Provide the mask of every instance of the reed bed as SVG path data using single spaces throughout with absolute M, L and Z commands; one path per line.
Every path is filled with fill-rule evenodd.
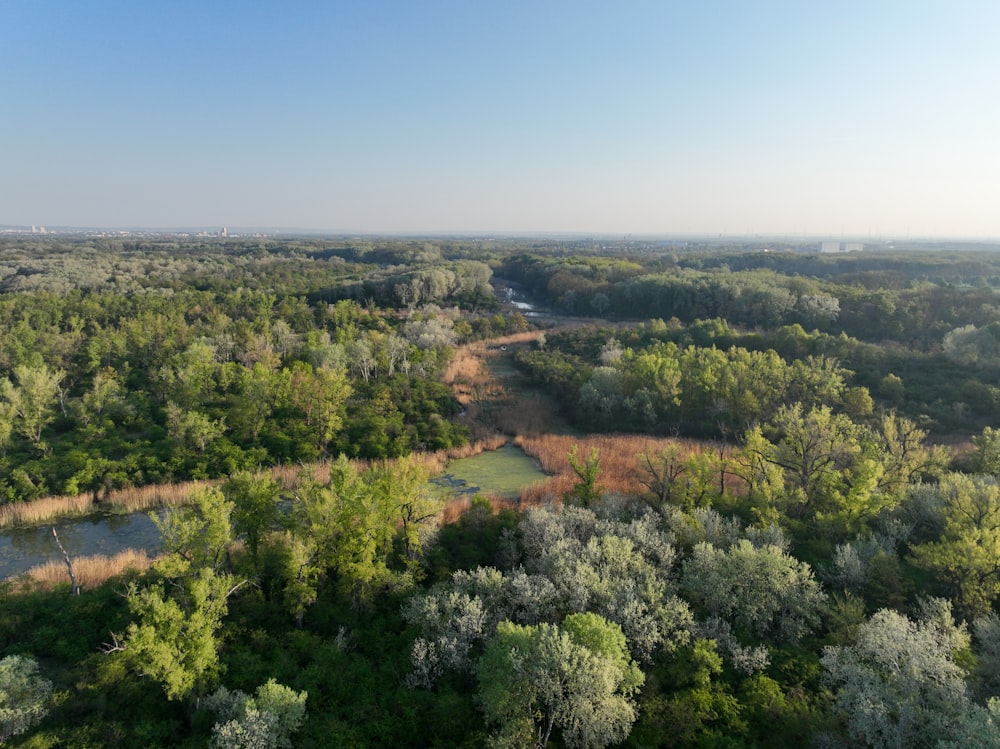
M 212 486 L 218 482 L 198 480 L 171 484 L 161 484 L 121 489 L 110 492 L 105 499 L 100 502 L 101 506 L 108 507 L 125 512 L 145 511 L 153 509 L 182 506 L 190 502 L 193 493 Z
M 457 521 L 472 508 L 472 498 L 466 495 L 450 499 L 442 510 L 439 520 L 443 526 Z M 477 496 L 488 502 L 494 515 L 502 509 L 517 509 L 520 505 L 519 500 L 488 494 L 481 494 Z
M 50 496 L 27 502 L 17 502 L 0 506 L 0 529 L 20 526 L 39 525 L 59 519 L 84 516 L 102 510 L 128 513 L 183 505 L 189 502 L 193 492 L 213 484 L 207 481 L 191 481 L 172 484 L 152 485 L 114 490 L 96 501 L 92 493 L 73 495 Z
M 640 494 L 647 490 L 641 482 L 640 456 L 647 451 L 654 453 L 669 446 L 679 446 L 683 458 L 704 450 L 705 446 L 695 441 L 630 435 L 600 435 L 576 436 L 547 434 L 549 435 L 519 436 L 514 440 L 527 454 L 537 459 L 547 473 L 552 474 L 553 478 L 526 488 L 523 496 L 526 501 L 540 501 L 544 496 L 561 497 L 573 487 L 577 480 L 569 461 L 569 454 L 576 446 L 578 459 L 582 461 L 588 458 L 592 449 L 597 449 L 600 465 L 599 484 L 604 491 L 625 494 Z
M 78 583 L 82 589 L 97 587 L 112 578 L 120 576 L 132 571 L 142 572 L 149 568 L 155 559 L 142 550 L 127 549 L 111 557 L 100 555 L 75 557 L 72 561 L 74 573 Z M 12 579 L 12 587 L 15 592 L 23 592 L 41 588 L 49 590 L 64 585 L 69 585 L 70 581 L 65 563 L 53 560 L 35 567 Z
M 543 331 L 536 330 L 534 331 L 524 331 L 490 339 L 490 345 L 494 346 L 505 345 L 516 345 L 535 341 L 541 336 Z
M 88 494 L 75 495 L 52 496 L 29 502 L 16 502 L 0 506 L 0 528 L 7 528 L 25 525 L 37 525 L 59 518 L 83 516 L 94 511 L 93 496 Z

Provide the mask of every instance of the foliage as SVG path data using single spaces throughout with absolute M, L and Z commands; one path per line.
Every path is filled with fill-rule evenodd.
M 290 749 L 293 745 L 290 737 L 300 726 L 305 717 L 306 692 L 297 692 L 270 679 L 256 690 L 255 696 L 250 696 L 238 690 L 230 691 L 221 686 L 203 701 L 202 707 L 215 713 L 218 719 L 213 728 L 212 746 L 216 749 Z
M 643 675 L 628 655 L 624 636 L 617 626 L 593 614 L 574 614 L 566 618 L 561 627 L 547 624 L 527 626 L 501 622 L 477 669 L 480 686 L 479 701 L 489 724 L 499 725 L 490 744 L 494 746 L 547 746 L 554 727 L 561 729 L 563 743 L 569 747 L 603 747 L 624 739 L 636 717 L 635 705 L 631 698 L 644 681 Z
M 0 745 L 11 737 L 24 733 L 38 723 L 49 710 L 48 702 L 52 691 L 52 682 L 40 675 L 37 662 L 28 656 L 11 655 L 0 660 Z
M 825 598 L 808 565 L 795 559 L 774 545 L 754 546 L 749 540 L 743 539 L 726 549 L 720 549 L 706 543 L 698 543 L 682 566 L 681 587 L 688 600 L 705 621 L 704 633 L 718 640 L 726 653 L 741 670 L 752 672 L 767 666 L 766 653 L 756 644 L 763 640 L 778 643 L 795 642 L 817 626 Z
M 0 657 L 43 652 L 48 715 L 17 739 L 31 746 L 191 746 L 283 742 L 261 684 L 294 716 L 310 697 L 293 742 L 301 746 L 477 746 L 514 737 L 560 745 L 769 746 L 840 745 L 995 746 L 999 662 L 993 504 L 1000 375 L 994 366 L 1000 268 L 995 251 L 898 253 L 877 251 L 825 258 L 787 245 L 781 253 L 649 241 L 604 243 L 535 240 L 7 238 L 0 250 L 0 500 L 84 492 L 96 507 L 121 489 L 197 477 L 223 480 L 193 497 L 191 507 L 160 519 L 167 554 L 149 572 L 87 586 L 80 597 L 10 586 L 0 590 Z M 497 310 L 487 286 L 494 270 L 556 312 L 613 317 L 617 323 L 553 328 L 534 346 L 511 346 L 521 374 L 504 386 L 540 385 L 560 400 L 578 430 L 629 431 L 625 449 L 581 433 L 542 437 L 556 455 L 545 463 L 563 482 L 528 492 L 516 511 L 481 498 L 443 529 L 416 464 L 344 464 L 337 456 L 378 459 L 453 446 L 467 438 L 454 394 L 437 379 L 458 345 L 525 328 L 527 318 Z M 280 486 L 258 469 L 333 458 L 331 479 Z M 947 454 L 929 443 L 967 439 L 949 468 L 982 475 L 943 475 Z M 943 603 L 919 604 L 921 592 L 949 595 L 954 612 L 970 621 L 971 640 Z M 559 513 L 550 506 L 576 483 L 583 491 Z M 194 708 L 223 700 L 231 713 Z M 696 447 L 678 435 L 714 438 Z M 634 433 L 674 436 L 655 443 Z
M 584 461 L 578 457 L 576 445 L 567 457 L 571 467 L 577 478 L 577 483 L 566 497 L 567 501 L 587 507 L 599 501 L 601 497 L 601 491 L 598 481 L 600 473 L 600 465 L 599 454 L 596 448 L 591 450 L 590 454 Z
M 881 610 L 862 626 L 855 644 L 827 648 L 822 659 L 825 680 L 835 691 L 835 708 L 852 740 L 873 747 L 934 747 L 938 741 L 952 738 L 961 722 L 972 710 L 961 668 L 956 662 L 957 653 L 969 643 L 963 627 L 957 627 L 951 619 L 950 607 L 931 607 L 922 619 L 914 621 L 891 610 Z
M 919 566 L 934 572 L 953 596 L 960 611 L 971 617 L 988 613 L 1000 592 L 1000 485 L 994 477 L 953 474 L 946 477 L 937 488 L 941 501 L 940 512 L 943 530 L 939 539 L 915 545 L 912 550 L 915 563 Z
M 232 515 L 234 505 L 217 488 L 195 492 L 191 507 L 168 513 L 162 521 L 153 513 L 154 522 L 160 527 L 166 553 L 153 566 L 163 579 L 147 586 L 130 583 L 127 594 L 129 609 L 136 619 L 128 625 L 123 641 L 109 648 L 109 652 L 123 651 L 128 663 L 144 675 L 160 683 L 170 701 L 204 694 L 220 673 L 218 658 L 220 628 L 228 609 L 228 599 L 244 583 L 228 571 L 233 536 Z
M 160 683 L 169 700 L 179 700 L 194 694 L 203 694 L 213 683 L 221 671 L 218 660 L 219 630 L 228 608 L 227 600 L 235 588 L 232 576 L 218 574 L 204 567 L 194 577 L 184 580 L 181 587 L 171 597 L 162 584 L 143 588 L 133 585 L 128 590 L 129 609 L 138 620 L 128 625 L 122 646 L 128 662 L 142 674 Z

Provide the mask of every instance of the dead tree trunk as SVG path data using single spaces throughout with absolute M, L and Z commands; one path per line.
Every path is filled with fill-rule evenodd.
M 75 596 L 80 596 L 80 588 L 77 582 L 75 575 L 71 558 L 66 549 L 61 542 L 58 536 L 55 526 L 51 526 L 51 530 L 52 534 L 63 556 L 68 572 L 71 583 L 71 594 Z

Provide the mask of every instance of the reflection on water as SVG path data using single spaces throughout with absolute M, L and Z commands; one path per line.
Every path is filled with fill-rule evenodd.
M 161 542 L 159 532 L 149 516 L 143 512 L 124 515 L 118 514 L 100 515 L 55 522 L 60 541 L 72 557 L 98 555 L 111 556 L 129 548 L 140 549 L 153 554 L 160 550 Z M 12 576 L 49 561 L 62 561 L 62 555 L 52 535 L 50 524 L 38 527 L 8 530 L 0 534 L 0 578 Z

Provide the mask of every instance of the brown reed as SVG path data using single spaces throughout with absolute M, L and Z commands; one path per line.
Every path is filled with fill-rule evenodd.
M 621 434 L 577 436 L 545 434 L 547 435 L 519 436 L 514 440 L 525 452 L 538 460 L 546 472 L 553 475 L 553 479 L 526 488 L 522 497 L 536 501 L 547 495 L 563 496 L 577 481 L 569 461 L 570 452 L 576 447 L 578 460 L 584 461 L 588 458 L 592 449 L 596 449 L 600 463 L 599 484 L 604 491 L 626 494 L 640 494 L 647 490 L 641 482 L 640 456 L 647 451 L 653 453 L 671 446 L 679 447 L 683 458 L 708 448 L 697 441 Z
M 82 516 L 94 511 L 93 497 L 88 494 L 83 495 L 74 495 L 52 496 L 28 502 L 16 502 L 0 506 L 0 528 L 7 528 L 25 525 L 42 524 L 56 518 Z
M 100 555 L 75 557 L 72 561 L 74 572 L 78 583 L 83 589 L 96 587 L 113 578 L 118 577 L 134 570 L 140 572 L 148 569 L 154 560 L 144 550 L 127 549 L 111 557 Z M 12 591 L 19 592 L 41 589 L 50 590 L 70 583 L 65 562 L 53 560 L 34 567 L 12 579 Z

